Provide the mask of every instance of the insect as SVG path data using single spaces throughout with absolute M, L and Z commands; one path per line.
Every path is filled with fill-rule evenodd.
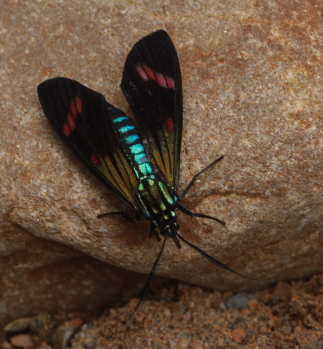
M 199 176 L 223 158 L 222 156 L 195 175 L 181 194 L 177 194 L 179 175 L 183 113 L 181 70 L 176 50 L 172 41 L 166 31 L 158 30 L 143 38 L 135 44 L 126 59 L 121 87 L 134 115 L 136 124 L 121 110 L 108 103 L 102 95 L 71 79 L 58 77 L 45 81 L 38 86 L 39 99 L 45 115 L 56 132 L 70 150 L 86 165 L 121 199 L 136 212 L 136 219 L 129 217 L 123 211 L 104 214 L 98 217 L 115 214 L 119 214 L 132 221 L 143 219 L 151 221 L 150 235 L 157 234 L 157 227 L 164 238 L 162 246 L 141 296 L 138 306 L 148 290 L 163 252 L 167 238 L 172 238 L 178 248 L 181 248 L 181 240 L 214 264 L 239 275 L 243 276 L 185 239 L 178 232 L 180 226 L 177 220 L 176 208 L 188 216 L 212 219 L 224 225 L 223 221 L 205 214 L 192 212 L 180 202 Z

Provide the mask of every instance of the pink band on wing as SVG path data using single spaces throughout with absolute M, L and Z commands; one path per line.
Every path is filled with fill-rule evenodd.
M 82 102 L 79 96 L 75 96 L 71 103 L 70 108 L 73 116 L 75 117 L 82 112 L 83 108 Z
M 165 75 L 159 72 L 154 72 L 154 70 L 145 64 L 143 63 L 139 63 L 136 65 L 136 69 L 140 77 L 145 81 L 152 80 L 157 82 L 161 87 L 175 89 L 175 81 L 172 77 L 168 76 Z
M 146 73 L 141 65 L 142 64 L 138 64 L 136 67 L 137 71 L 142 79 L 146 81 L 150 80 L 149 79 L 148 75 Z
M 81 98 L 79 96 L 75 96 L 70 105 L 70 111 L 67 115 L 67 117 L 66 121 L 63 126 L 63 131 L 66 136 L 69 137 L 76 126 L 76 117 L 83 111 L 83 107 Z
M 154 71 L 148 66 L 144 64 L 142 64 L 142 66 L 147 75 L 148 75 L 149 79 L 154 80 L 156 80 L 156 76 Z
M 68 137 L 70 136 L 72 131 L 71 130 L 70 126 L 69 126 L 68 122 L 64 122 L 66 123 L 63 125 L 63 130 L 64 134 Z
M 167 81 L 168 88 L 175 89 L 175 83 L 174 79 L 168 76 L 166 76 L 166 83 Z
M 169 132 L 173 131 L 174 127 L 174 122 L 173 120 L 169 118 L 167 121 L 167 127 L 168 131 L 171 131 Z
M 94 164 L 99 166 L 100 164 L 101 166 L 101 162 L 97 155 L 92 154 L 91 157 L 91 159 Z
M 166 80 L 163 74 L 159 73 L 156 74 L 157 81 L 160 86 L 168 88 L 167 87 L 167 85 Z

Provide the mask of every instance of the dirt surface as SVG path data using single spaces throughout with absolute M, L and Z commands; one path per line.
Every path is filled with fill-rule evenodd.
M 58 314 L 52 315 L 41 313 L 34 317 L 16 320 L 5 327 L 6 339 L 2 341 L 0 348 L 18 348 L 57 349 L 71 347 L 75 349 L 132 348 L 176 349 L 181 348 L 193 349 L 214 348 L 244 348 L 319 349 L 323 348 L 323 275 L 316 275 L 309 280 L 286 283 L 282 282 L 270 289 L 248 294 L 221 293 L 183 284 L 171 284 L 163 288 L 155 288 L 142 303 L 134 316 L 130 319 L 131 314 L 137 303 L 136 299 L 121 307 L 108 310 L 98 319 L 84 319 L 78 314 Z

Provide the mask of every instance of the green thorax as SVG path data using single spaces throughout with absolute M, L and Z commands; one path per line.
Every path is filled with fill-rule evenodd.
M 142 215 L 144 219 L 151 220 L 154 225 L 159 227 L 161 234 L 165 236 L 172 236 L 179 229 L 179 225 L 177 222 L 175 207 L 178 198 L 174 191 L 173 186 L 162 179 L 158 178 L 154 175 L 149 176 L 140 179 L 137 191 L 138 202 Z

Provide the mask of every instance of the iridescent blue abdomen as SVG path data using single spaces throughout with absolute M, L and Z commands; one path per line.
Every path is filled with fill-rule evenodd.
M 129 117 L 125 116 L 120 116 L 112 119 L 117 134 L 125 154 L 134 170 L 139 181 L 138 188 L 134 188 L 136 192 L 137 202 L 140 212 L 144 219 L 151 220 L 154 226 L 159 226 L 162 235 L 172 236 L 179 228 L 176 215 L 175 206 L 178 199 L 172 186 L 165 179 L 158 175 L 155 175 L 153 166 L 149 160 L 148 156 L 141 137 L 137 128 Z
M 119 139 L 126 156 L 131 164 L 132 168 L 134 169 L 138 179 L 149 176 L 153 175 L 153 169 L 152 165 L 149 161 L 148 157 L 145 150 L 141 136 L 140 136 L 137 128 L 129 117 L 125 116 L 120 116 L 113 119 L 112 120 L 114 124 L 116 133 Z

